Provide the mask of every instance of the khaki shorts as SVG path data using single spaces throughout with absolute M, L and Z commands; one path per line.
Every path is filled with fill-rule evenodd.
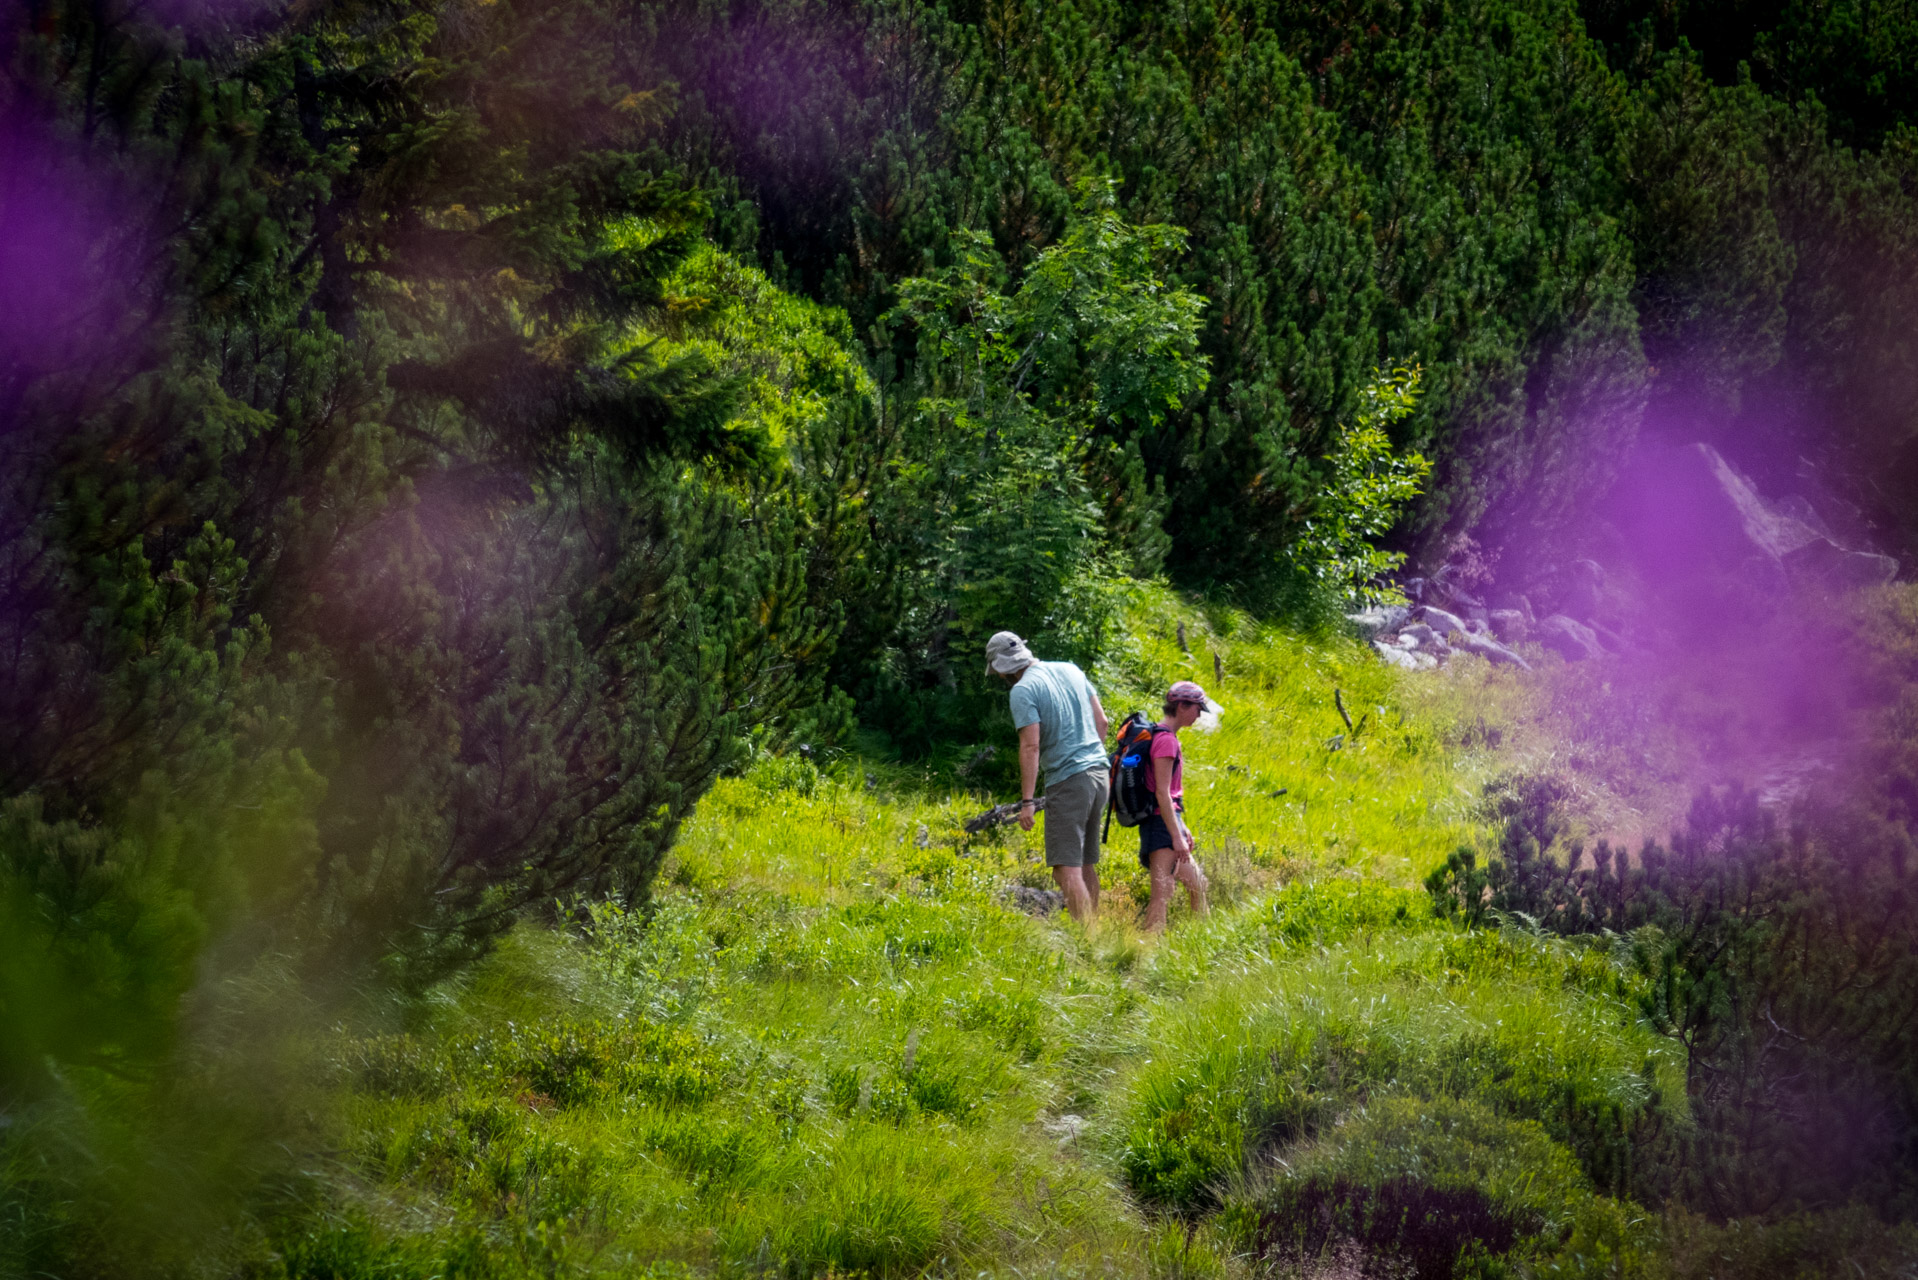
M 1047 865 L 1054 867 L 1075 867 L 1096 865 L 1100 859 L 1101 833 L 1108 788 L 1107 771 L 1101 768 L 1094 768 L 1055 781 L 1049 779 L 1046 791 L 1047 806 L 1044 812 L 1044 838 Z

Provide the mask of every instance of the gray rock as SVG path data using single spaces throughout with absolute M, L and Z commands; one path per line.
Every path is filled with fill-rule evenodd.
M 1899 566 L 1893 558 L 1850 549 L 1832 534 L 1832 526 L 1806 497 L 1794 494 L 1771 505 L 1711 447 L 1696 443 L 1639 465 L 1634 483 L 1640 538 L 1650 564 L 1695 568 L 1707 563 L 1730 569 L 1762 595 L 1782 591 L 1793 582 L 1844 588 L 1883 584 L 1896 576 Z
M 1875 553 L 1854 551 L 1848 553 L 1843 563 L 1843 573 L 1848 582 L 1859 586 L 1885 585 L 1895 580 L 1901 566 L 1894 557 Z
M 1373 646 L 1383 660 L 1389 665 L 1409 670 L 1418 670 L 1420 666 L 1413 651 L 1379 641 L 1373 641 Z
M 1613 653 L 1625 653 L 1638 647 L 1628 642 L 1623 635 L 1595 621 L 1587 623 L 1603 646 Z
M 1773 609 L 1788 595 L 1792 580 L 1783 560 L 1777 557 L 1755 552 L 1736 565 L 1732 571 L 1732 577 L 1755 593 L 1758 604 L 1769 604 Z
M 1695 571 L 1708 563 L 1747 572 L 1753 559 L 1779 564 L 1788 554 L 1822 538 L 1802 520 L 1770 508 L 1747 480 L 1738 474 L 1715 449 L 1700 442 L 1641 460 L 1630 480 L 1630 504 L 1634 510 L 1634 535 L 1646 560 L 1669 576 L 1672 570 Z
M 1414 640 L 1419 650 L 1441 657 L 1446 656 L 1451 651 L 1447 641 L 1430 626 L 1424 623 L 1413 623 L 1402 629 L 1401 638 L 1410 638 Z
M 1472 634 L 1462 634 L 1453 638 L 1453 645 L 1459 651 L 1477 654 L 1495 663 L 1515 666 L 1523 670 L 1532 670 L 1524 658 L 1495 640 Z
M 1464 620 L 1457 615 L 1435 606 L 1424 606 L 1414 612 L 1414 616 L 1421 622 L 1427 624 L 1442 636 L 1455 632 L 1465 633 L 1468 629 Z
M 1540 621 L 1536 628 L 1540 642 L 1560 653 L 1568 661 L 1590 660 L 1604 656 L 1605 652 L 1592 629 L 1562 614 L 1555 614 Z
M 1489 614 L 1489 622 L 1492 630 L 1498 639 L 1508 642 L 1517 642 L 1525 639 L 1530 629 L 1524 613 L 1517 609 L 1508 608 L 1491 610 Z
M 1841 544 L 1842 540 L 1835 535 L 1829 525 L 1807 498 L 1800 494 L 1793 493 L 1778 500 L 1771 505 L 1774 512 L 1797 520 L 1823 538 L 1835 544 Z
M 1064 909 L 1064 895 L 1058 890 L 1040 889 L 1018 884 L 1012 884 L 1005 887 L 1004 896 L 1010 905 L 1030 915 L 1042 918 Z
M 1803 498 L 1821 519 L 1817 522 L 1807 521 L 1810 525 L 1841 546 L 1856 546 L 1865 538 L 1868 525 L 1863 512 L 1857 505 L 1841 498 L 1831 489 L 1823 470 L 1809 459 L 1800 456 L 1795 475 Z
M 1565 584 L 1560 603 L 1560 611 L 1568 616 L 1589 617 L 1600 611 L 1606 597 L 1607 576 L 1602 566 L 1589 558 L 1572 561 L 1565 574 Z
M 1822 538 L 1796 549 L 1784 558 L 1785 569 L 1799 581 L 1815 581 L 1842 588 L 1882 585 L 1894 580 L 1899 568 L 1897 560 L 1888 556 L 1845 550 L 1829 540 Z
M 1383 633 L 1398 630 L 1410 617 L 1410 611 L 1407 607 L 1393 605 L 1374 608 L 1346 615 L 1348 620 L 1357 628 L 1363 638 L 1374 639 Z

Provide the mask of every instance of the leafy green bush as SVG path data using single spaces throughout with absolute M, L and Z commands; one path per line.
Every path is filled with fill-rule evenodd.
M 1316 588 L 1338 606 L 1356 606 L 1403 601 L 1403 594 L 1390 584 L 1387 577 L 1406 560 L 1405 552 L 1386 551 L 1379 545 L 1429 476 L 1432 465 L 1417 453 L 1394 455 L 1388 429 L 1410 416 L 1416 407 L 1421 372 L 1402 369 L 1378 377 L 1362 391 L 1353 421 L 1338 428 L 1326 460 L 1325 482 L 1288 555 L 1288 563 L 1314 581 Z
M 974 743 L 993 699 L 981 676 L 985 640 L 999 629 L 1018 631 L 1044 656 L 1092 665 L 1117 638 L 1123 574 L 1155 572 L 1164 552 L 1157 526 L 1164 503 L 1140 488 L 1128 457 L 1137 433 L 1154 428 L 1204 388 L 1208 374 L 1197 348 L 1202 298 L 1165 275 L 1184 233 L 1162 223 L 1130 224 L 1113 212 L 1105 184 L 1091 184 L 1057 242 L 1039 251 L 1009 283 L 1003 261 L 982 232 L 955 235 L 949 267 L 898 282 L 899 304 L 886 318 L 900 347 L 912 353 L 911 375 L 889 392 L 900 420 L 899 473 L 884 501 L 903 597 L 891 601 L 892 633 L 873 637 L 896 661 L 866 674 L 866 719 L 918 755 Z

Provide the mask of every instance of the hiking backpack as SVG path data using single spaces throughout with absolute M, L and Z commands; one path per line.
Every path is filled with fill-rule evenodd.
M 1117 741 L 1111 758 L 1109 813 L 1124 827 L 1135 827 L 1158 812 L 1154 770 L 1150 754 L 1151 745 L 1158 734 L 1170 731 L 1135 710 L 1120 726 Z

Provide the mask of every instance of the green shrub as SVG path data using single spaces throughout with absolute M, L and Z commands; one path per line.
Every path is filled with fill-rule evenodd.
M 1472 1100 L 1502 1117 L 1539 1124 L 1589 1171 L 1610 1172 L 1634 1122 L 1656 1113 L 1674 1083 L 1671 1057 L 1616 992 L 1616 973 L 1597 984 L 1581 949 L 1514 934 L 1481 941 L 1425 925 L 1386 931 L 1360 945 L 1318 942 L 1311 951 L 1240 964 L 1231 976 L 1164 1008 L 1148 1035 L 1153 1057 L 1137 1071 L 1126 1095 L 1119 1159 L 1135 1192 L 1147 1201 L 1189 1213 L 1211 1209 L 1263 1156 L 1309 1138 L 1374 1093 L 1411 1090 Z
M 1298 572 L 1308 577 L 1335 608 L 1403 602 L 1405 597 L 1387 579 L 1405 560 L 1405 553 L 1384 550 L 1378 545 L 1421 489 L 1432 465 L 1417 453 L 1394 455 L 1388 430 L 1415 411 L 1421 372 L 1402 369 L 1378 376 L 1360 392 L 1357 416 L 1337 429 L 1325 465 L 1324 485 L 1285 560 Z
M 1575 1158 L 1535 1122 L 1506 1119 L 1483 1105 L 1455 1098 L 1386 1096 L 1359 1105 L 1309 1145 L 1286 1151 L 1274 1173 L 1229 1208 L 1226 1215 L 1243 1246 L 1268 1263 L 1305 1264 L 1356 1249 L 1388 1266 L 1396 1262 L 1418 1277 L 1523 1275 L 1527 1259 L 1558 1274 L 1623 1276 L 1641 1273 L 1654 1237 L 1648 1230 L 1633 1231 L 1615 1204 L 1593 1194 Z

